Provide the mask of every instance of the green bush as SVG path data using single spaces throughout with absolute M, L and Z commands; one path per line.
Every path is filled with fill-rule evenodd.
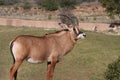
M 3 0 L 3 4 L 6 5 L 12 5 L 18 2 L 17 0 Z
M 46 10 L 53 11 L 57 10 L 58 8 L 58 3 L 54 0 L 45 0 L 41 3 L 41 7 L 42 5 Z
M 59 0 L 59 3 L 60 7 L 64 7 L 62 8 L 66 7 L 70 8 L 74 8 L 77 3 L 77 0 Z
M 50 13 L 48 16 L 48 20 L 51 20 L 52 19 L 52 15 Z
M 120 56 L 117 60 L 112 63 L 108 65 L 108 68 L 105 73 L 105 79 L 108 80 L 120 80 Z
M 21 6 L 25 9 L 30 9 L 32 6 L 28 1 L 24 1 L 23 5 Z
M 4 5 L 4 1 L 2 0 L 0 0 L 0 5 Z
M 38 0 L 37 3 L 37 4 L 42 6 L 43 7 L 47 10 L 54 11 L 58 9 L 59 7 L 63 8 L 67 8 L 65 7 L 70 8 L 74 8 L 77 3 L 77 0 L 57 0 L 59 1 L 53 0 L 46 0 L 40 1 Z

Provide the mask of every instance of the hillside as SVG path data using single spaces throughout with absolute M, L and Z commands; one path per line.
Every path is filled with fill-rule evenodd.
M 46 0 L 0 0 L 0 5 L 16 5 L 17 4 L 18 6 L 22 4 L 25 4 L 27 3 L 31 5 L 34 6 L 34 5 L 40 5 L 42 2 Z M 98 0 L 73 0 L 76 1 L 78 4 L 87 3 L 88 5 L 89 3 L 98 3 Z M 57 1 L 60 1 L 60 0 Z M 65 0 L 62 1 L 65 1 Z M 53 0 L 54 1 L 54 0 Z M 66 0 L 67 1 L 67 0 Z
M 17 1 L 18 2 L 14 2 L 15 0 L 3 0 L 6 1 L 5 5 L 1 5 L 0 8 L 0 17 L 3 18 L 12 18 L 19 19 L 36 20 L 44 21 L 49 20 L 54 20 L 54 21 L 58 20 L 58 16 L 56 16 L 60 13 L 61 9 L 60 7 L 58 10 L 54 11 L 47 11 L 42 7 L 40 3 L 44 0 L 25 0 L 27 1 L 21 0 L 17 0 Z M 97 1 L 99 0 L 76 0 L 77 2 L 77 4 L 74 9 L 72 9 L 73 14 L 74 14 L 78 17 L 80 22 L 97 22 L 110 23 L 111 21 L 112 20 L 108 17 L 106 11 L 105 13 L 105 8 L 103 8 L 99 2 Z M 10 1 L 14 1 L 12 2 L 10 2 Z M 9 6 L 8 4 L 9 3 Z M 11 5 L 12 4 L 14 5 Z

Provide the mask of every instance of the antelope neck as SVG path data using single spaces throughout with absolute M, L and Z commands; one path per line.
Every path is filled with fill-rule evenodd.
M 73 31 L 75 36 L 70 38 L 72 39 L 71 40 L 74 42 L 78 41 L 77 40 L 77 38 L 76 37 L 80 34 L 77 34 L 77 32 L 74 28 Z M 64 29 L 64 31 L 71 31 L 68 29 Z

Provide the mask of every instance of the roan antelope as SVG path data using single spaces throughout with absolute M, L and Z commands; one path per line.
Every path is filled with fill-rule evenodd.
M 59 59 L 65 55 L 70 51 L 73 49 L 74 45 L 78 39 L 82 39 L 86 37 L 85 33 L 81 32 L 80 31 L 76 25 L 74 25 L 74 21 L 72 21 L 72 20 L 69 16 L 65 15 L 59 15 L 65 17 L 69 19 L 71 19 L 72 24 L 67 24 L 68 28 L 63 30 L 58 31 L 58 32 L 47 34 L 44 36 L 40 37 L 28 35 L 21 35 L 15 38 L 10 44 L 10 48 L 14 61 L 14 63 L 10 70 L 10 80 L 16 80 L 17 76 L 17 73 L 18 69 L 23 61 L 26 60 L 31 63 L 41 63 L 45 61 L 47 61 L 47 80 L 52 80 L 54 69 L 57 62 L 59 62 Z

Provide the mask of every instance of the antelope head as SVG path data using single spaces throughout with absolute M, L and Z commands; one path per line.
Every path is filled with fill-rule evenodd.
M 66 29 L 70 31 L 73 36 L 74 36 L 76 40 L 81 39 L 85 39 L 86 35 L 84 32 L 80 31 L 79 26 L 79 22 L 76 16 L 72 15 L 73 16 L 69 16 L 64 14 L 59 14 L 61 22 L 61 23 L 58 24 L 64 29 Z

